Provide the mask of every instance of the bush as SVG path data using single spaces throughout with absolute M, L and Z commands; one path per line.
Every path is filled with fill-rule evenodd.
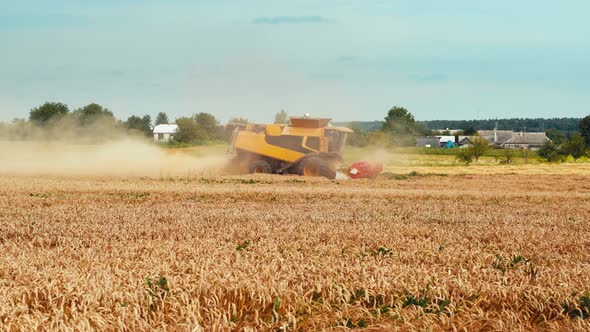
M 485 154 L 488 149 L 489 151 L 489 145 L 488 141 L 484 138 L 479 136 L 477 136 L 472 139 L 472 145 L 467 148 L 477 163 L 478 162 L 480 157 Z
M 515 156 L 514 153 L 515 153 L 513 150 L 504 148 L 505 149 L 501 149 L 501 154 L 499 158 L 497 157 L 496 156 L 496 160 L 499 160 L 499 163 L 502 164 L 512 164 L 513 160 Z
M 583 136 L 579 133 L 575 133 L 573 136 L 560 146 L 553 142 L 554 141 L 549 141 L 542 146 L 538 151 L 538 155 L 543 158 L 550 162 L 556 162 L 563 161 L 567 159 L 571 156 L 572 157 L 568 159 L 578 159 L 586 156 L 585 143 Z
M 579 133 L 575 133 L 572 137 L 563 144 L 561 148 L 561 154 L 566 156 L 570 155 L 577 159 L 585 155 L 585 149 L 586 145 L 583 136 Z
M 553 141 L 548 141 L 537 151 L 538 155 L 543 158 L 550 162 L 554 162 L 561 161 L 563 157 L 561 156 L 559 148 Z
M 482 137 L 475 137 L 472 141 L 472 145 L 466 148 L 458 149 L 459 150 L 456 155 L 456 159 L 469 165 L 475 159 L 476 163 L 478 162 L 480 157 L 486 153 L 489 149 L 489 145 L 487 141 Z
M 461 162 L 463 162 L 468 165 L 472 162 L 473 162 L 473 154 L 471 149 L 469 148 L 465 148 L 463 149 L 459 149 L 458 153 L 457 151 L 456 159 L 460 161 Z

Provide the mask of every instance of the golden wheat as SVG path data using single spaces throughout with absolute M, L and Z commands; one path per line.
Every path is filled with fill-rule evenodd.
M 583 175 L 505 175 L 420 176 L 372 181 L 334 181 L 296 177 L 225 177 L 177 179 L 60 177 L 0 177 L 0 330 L 178 330 L 182 331 L 271 330 L 303 331 L 361 329 L 376 330 L 590 330 L 590 323 L 584 300 L 590 290 L 590 177 Z

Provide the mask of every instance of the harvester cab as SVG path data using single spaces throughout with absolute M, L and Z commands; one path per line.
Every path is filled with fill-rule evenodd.
M 328 124 L 331 119 L 325 118 L 312 118 L 306 117 L 290 117 L 290 124 L 228 124 L 232 131 L 228 152 L 235 155 L 234 162 L 241 172 L 279 174 L 296 174 L 308 176 L 321 176 L 334 179 L 339 166 L 343 161 L 341 155 L 348 134 L 354 131 L 343 127 L 334 127 Z

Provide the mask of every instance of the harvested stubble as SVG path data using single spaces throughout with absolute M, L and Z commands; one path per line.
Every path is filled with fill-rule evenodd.
M 345 182 L 289 177 L 186 179 L 54 178 L 0 177 L 0 325 L 2 330 L 113 330 L 269 330 L 284 327 L 288 330 L 344 330 L 350 328 L 418 330 L 590 330 L 589 308 L 584 305 L 585 292 L 590 291 L 590 180 L 587 176 L 470 175 L 414 177 L 403 180 L 351 181 Z

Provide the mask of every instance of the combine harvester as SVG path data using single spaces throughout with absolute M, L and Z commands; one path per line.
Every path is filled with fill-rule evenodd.
M 235 155 L 233 166 L 238 168 L 240 172 L 276 174 L 295 174 L 307 176 L 321 176 L 331 179 L 335 179 L 343 161 L 341 154 L 346 141 L 347 135 L 354 132 L 347 128 L 330 126 L 330 118 L 313 118 L 306 117 L 290 117 L 291 124 L 228 124 L 232 131 L 228 153 Z M 346 171 L 351 178 L 374 177 L 381 171 L 383 167 L 358 167 L 367 164 L 367 162 L 357 162 Z

